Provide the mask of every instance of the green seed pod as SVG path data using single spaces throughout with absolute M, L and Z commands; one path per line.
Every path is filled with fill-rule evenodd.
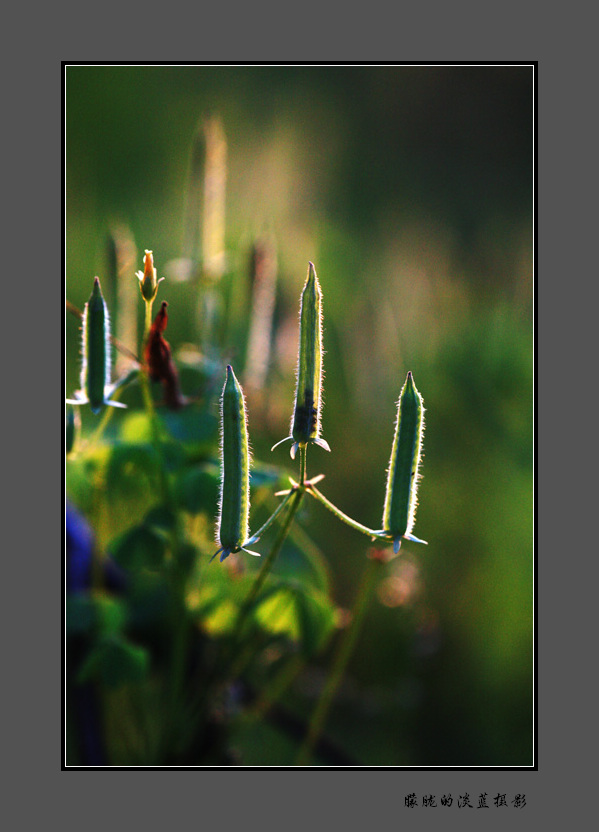
M 101 290 L 99 278 L 95 276 L 93 289 L 89 299 L 84 308 L 82 319 L 82 355 L 80 383 L 82 388 L 75 392 L 75 398 L 66 402 L 79 405 L 89 403 L 93 414 L 98 413 L 105 404 L 123 408 L 127 405 L 107 400 L 114 388 L 110 385 L 111 367 L 110 325 L 108 311 Z
M 388 472 L 383 519 L 383 531 L 392 537 L 395 554 L 399 551 L 402 537 L 417 542 L 425 543 L 411 534 L 414 523 L 417 503 L 417 492 L 424 426 L 424 408 L 422 398 L 414 384 L 411 372 L 409 372 L 399 398 L 395 432 Z
M 291 424 L 291 435 L 285 439 L 292 439 L 291 457 L 295 458 L 297 449 L 310 443 L 316 444 L 330 451 L 328 443 L 320 437 L 322 397 L 322 294 L 314 266 L 310 261 L 306 282 L 302 291 L 300 307 L 300 323 L 299 346 L 295 406 Z
M 243 392 L 231 366 L 227 365 L 226 379 L 221 398 L 221 477 L 217 539 L 220 547 L 213 557 L 219 554 L 221 562 L 232 553 L 245 549 L 246 544 L 254 542 L 256 538 L 248 539 L 249 505 L 249 450 L 246 409 Z
M 83 321 L 84 357 L 82 368 L 81 386 L 85 391 L 93 413 L 99 412 L 104 402 L 104 392 L 106 385 L 110 383 L 111 363 L 110 340 L 110 326 L 107 308 L 101 290 L 99 278 L 95 277 L 91 297 L 85 307 Z

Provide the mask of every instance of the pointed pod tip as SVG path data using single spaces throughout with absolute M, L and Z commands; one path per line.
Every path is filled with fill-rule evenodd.
M 407 390 L 411 392 L 416 392 L 417 390 L 414 380 L 413 376 L 412 371 L 408 371 L 406 378 L 406 381 L 404 387 Z
M 233 369 L 231 365 L 227 365 L 226 370 L 226 374 L 225 385 L 230 385 L 237 386 L 238 382 Z
M 90 300 L 92 298 L 96 299 L 101 298 L 103 299 L 102 291 L 99 277 L 97 275 L 94 279 L 94 281 Z
M 309 260 L 308 268 L 308 272 L 306 280 L 306 287 L 314 283 L 317 288 L 319 286 L 318 281 L 314 264 Z

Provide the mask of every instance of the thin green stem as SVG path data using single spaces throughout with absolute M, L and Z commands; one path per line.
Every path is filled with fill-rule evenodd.
M 175 520 L 169 539 L 172 558 L 168 579 L 169 579 L 172 603 L 172 641 L 171 664 L 168 682 L 168 706 L 166 710 L 163 741 L 166 747 L 177 741 L 177 728 L 180 717 L 185 676 L 186 659 L 190 632 L 186 614 L 185 593 L 186 580 L 184 571 L 178 561 L 183 537 L 180 518 L 166 469 L 162 439 L 162 429 L 152 396 L 147 368 L 143 367 L 140 374 L 140 380 L 145 409 L 150 424 L 151 438 L 158 460 L 160 487 L 163 504 L 173 512 Z M 152 324 L 152 301 L 145 300 L 145 321 L 142 348 L 149 335 Z
M 267 557 L 265 558 L 252 586 L 239 611 L 230 645 L 230 651 L 224 665 L 224 670 L 219 674 L 222 681 L 227 682 L 232 674 L 232 670 L 236 665 L 236 654 L 243 632 L 244 625 L 282 547 L 291 527 L 292 523 L 301 503 L 305 490 L 300 488 L 290 493 L 289 507 L 287 515 L 283 523 Z M 287 501 L 278 507 L 277 513 Z
M 114 413 L 115 408 L 109 406 L 105 406 L 101 421 L 94 432 L 85 445 L 86 450 L 90 449 L 99 442 Z M 138 371 L 134 370 L 128 374 L 125 378 L 120 380 L 114 387 L 114 391 L 110 399 L 118 401 L 121 393 L 138 375 Z
M 259 539 L 271 525 L 286 505 L 292 496 L 293 492 L 286 494 L 281 502 L 260 529 L 256 533 L 250 536 L 253 538 Z
M 158 456 L 162 492 L 164 503 L 174 510 L 174 504 L 163 461 L 163 451 L 161 441 L 162 430 L 151 393 L 150 381 L 146 367 L 142 367 L 140 374 L 140 380 L 145 410 L 150 423 L 151 439 Z M 145 301 L 145 321 L 142 348 L 148 338 L 152 323 L 152 301 Z
M 360 630 L 372 591 L 381 561 L 374 559 L 370 559 L 365 570 L 353 607 L 351 621 L 340 641 L 330 674 L 311 717 L 307 734 L 297 756 L 296 766 L 304 766 L 308 764 L 313 749 L 321 734 L 333 700 L 343 676 Z
M 234 645 L 238 641 L 247 617 L 269 574 L 289 532 L 290 527 L 297 512 L 304 494 L 304 490 L 298 489 L 292 493 L 287 516 L 268 555 L 263 562 L 250 591 L 247 596 L 240 610 L 236 625 L 234 637 Z
M 299 446 L 300 456 L 300 476 L 299 481 L 300 487 L 304 487 L 306 480 L 307 456 L 307 445 L 305 444 Z
M 113 407 L 107 406 L 104 409 L 101 420 L 96 429 L 84 447 L 88 449 L 94 446 L 98 443 L 102 436 L 111 419 L 114 409 Z
M 287 508 L 286 517 L 268 554 L 264 560 L 249 591 L 238 612 L 228 649 L 214 669 L 211 680 L 206 686 L 195 709 L 193 719 L 197 720 L 209 700 L 215 696 L 215 689 L 227 684 L 246 665 L 246 651 L 244 650 L 242 638 L 245 625 L 257 598 L 292 527 L 293 521 L 299 509 L 306 490 L 306 485 L 295 485 L 256 534 L 260 535 L 270 526 L 283 510 Z M 306 467 L 306 459 L 305 448 L 302 448 L 300 458 L 300 479 L 305 483 Z
M 145 300 L 145 312 L 144 331 L 143 342 L 145 343 L 150 331 L 152 324 L 152 307 L 153 301 Z
M 312 485 L 307 490 L 312 496 L 320 502 L 340 520 L 354 529 L 373 538 L 377 538 L 389 542 L 390 540 L 389 536 L 383 533 L 373 530 L 354 520 L 344 513 L 319 491 L 316 487 Z
M 160 427 L 151 393 L 150 383 L 148 375 L 147 368 L 143 367 L 141 374 L 142 394 L 146 411 L 150 422 L 153 441 L 158 452 L 161 453 L 160 440 Z M 144 332 L 142 342 L 142 355 L 143 353 L 143 348 L 148 338 L 152 324 L 152 301 L 145 300 L 145 315 Z

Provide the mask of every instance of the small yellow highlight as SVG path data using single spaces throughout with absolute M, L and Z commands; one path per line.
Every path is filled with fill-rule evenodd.
M 231 633 L 237 618 L 237 607 L 232 601 L 224 601 L 220 605 L 209 614 L 202 619 L 201 626 L 208 634 L 216 636 Z
M 256 618 L 270 632 L 279 635 L 286 635 L 293 640 L 297 641 L 300 636 L 300 631 L 296 606 L 293 597 L 283 591 L 265 600 L 256 611 Z

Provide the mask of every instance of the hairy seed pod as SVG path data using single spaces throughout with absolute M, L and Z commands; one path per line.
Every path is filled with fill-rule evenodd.
M 84 309 L 83 325 L 84 359 L 82 366 L 81 386 L 85 391 L 93 413 L 99 412 L 104 402 L 104 392 L 106 385 L 110 383 L 111 363 L 110 340 L 110 325 L 108 311 L 101 290 L 99 278 L 96 276 L 90 298 Z
M 81 389 L 75 392 L 75 399 L 66 401 L 71 404 L 82 404 L 89 403 L 93 414 L 97 414 L 106 405 L 126 408 L 121 402 L 108 401 L 113 389 L 110 383 L 111 371 L 111 352 L 109 315 L 102 293 L 99 278 L 95 276 L 92 292 L 88 301 L 85 305 L 82 317 L 82 356 L 80 381 Z
M 232 553 L 245 549 L 246 543 L 251 543 L 248 539 L 249 505 L 249 448 L 245 402 L 243 392 L 231 366 L 227 365 L 226 379 L 221 398 L 221 478 L 217 541 L 221 547 L 214 555 L 221 553 L 221 562 Z
M 316 444 L 330 451 L 328 444 L 320 435 L 321 425 L 322 387 L 322 294 L 314 266 L 310 261 L 306 281 L 301 296 L 299 346 L 295 406 L 291 424 L 291 433 L 290 437 L 293 441 L 291 456 L 295 457 L 297 449 L 310 443 Z
M 424 408 L 422 398 L 415 385 L 409 371 L 399 399 L 395 432 L 388 472 L 383 518 L 383 530 L 393 538 L 395 554 L 399 551 L 402 537 L 417 542 L 425 543 L 411 534 L 414 523 L 417 503 L 417 492 L 424 426 Z

